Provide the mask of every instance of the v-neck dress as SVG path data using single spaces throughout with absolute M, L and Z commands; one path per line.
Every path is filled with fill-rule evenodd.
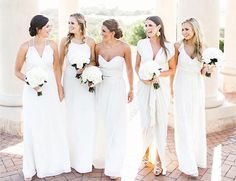
M 179 49 L 178 63 L 173 86 L 174 92 L 174 109 L 175 131 L 175 139 L 176 151 L 179 164 L 179 169 L 186 174 L 191 175 L 198 175 L 198 167 L 207 167 L 206 163 L 207 147 L 206 143 L 205 110 L 205 101 L 204 84 L 203 77 L 201 74 L 201 70 L 202 64 L 195 58 L 193 59 L 189 57 L 184 48 L 184 44 L 182 43 Z
M 26 72 L 35 67 L 41 67 L 48 73 L 48 80 L 42 88 L 42 96 L 38 96 L 35 90 L 26 84 L 24 85 L 23 96 L 23 110 L 24 132 L 24 143 L 23 166 L 23 172 L 25 177 L 32 177 L 37 172 L 38 177 L 43 177 L 56 175 L 65 172 L 70 172 L 69 151 L 67 141 L 65 125 L 65 110 L 64 103 L 59 101 L 57 86 L 53 68 L 53 50 L 49 45 L 45 45 L 45 47 L 41 57 L 34 46 L 29 47 L 26 55 L 25 66 L 25 70 Z
M 159 77 L 160 88 L 154 89 L 153 85 L 147 85 L 140 81 L 139 80 L 138 85 L 137 98 L 139 111 L 141 119 L 141 124 L 143 136 L 143 152 L 145 152 L 147 148 L 153 144 L 155 148 L 157 148 L 160 158 L 162 164 L 163 174 L 165 174 L 166 170 L 166 163 L 165 154 L 167 134 L 167 130 L 168 112 L 170 100 L 170 86 L 169 77 Z M 141 65 L 149 61 L 153 61 L 157 62 L 163 71 L 169 70 L 169 61 L 174 55 L 175 51 L 174 46 L 170 43 L 164 42 L 167 49 L 167 57 L 162 47 L 159 51 L 158 51 L 153 60 L 153 50 L 150 41 L 151 40 L 147 38 L 139 41 L 137 45 L 137 50 L 141 57 Z

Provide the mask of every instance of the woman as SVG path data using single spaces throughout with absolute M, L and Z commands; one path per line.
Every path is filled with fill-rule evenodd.
M 113 179 L 120 177 L 124 159 L 126 147 L 125 148 L 126 136 L 126 108 L 127 102 L 131 102 L 133 98 L 133 72 L 131 58 L 131 49 L 127 44 L 120 40 L 119 40 L 123 35 L 117 21 L 113 19 L 109 19 L 103 22 L 101 33 L 102 37 L 102 42 L 97 45 L 95 51 L 96 57 L 96 61 L 103 74 L 103 80 L 101 84 L 99 84 L 96 90 L 96 98 L 97 102 L 96 106 L 98 115 L 95 153 L 94 162 L 95 167 L 100 168 L 105 168 L 105 175 L 109 176 Z M 128 98 L 126 94 L 125 82 L 123 76 L 123 65 L 125 63 L 129 85 Z
M 37 176 L 41 178 L 43 177 L 56 175 L 65 172 L 70 172 L 69 152 L 66 138 L 64 108 L 62 103 L 59 102 L 64 98 L 61 82 L 61 73 L 60 71 L 58 51 L 56 43 L 47 39 L 51 30 L 48 18 L 41 15 L 35 15 L 32 19 L 30 23 L 29 33 L 33 38 L 22 44 L 17 54 L 15 66 L 15 75 L 24 82 L 23 99 L 24 134 L 23 172 L 26 181 L 30 181 L 37 171 Z M 39 67 L 43 69 L 48 76 L 47 82 L 42 88 L 42 96 L 36 96 L 39 89 L 37 86 L 33 88 L 26 84 L 27 78 L 27 72 L 36 67 Z M 24 63 L 25 64 L 26 76 L 21 70 Z
M 87 59 L 91 61 L 91 63 L 94 62 L 94 49 L 95 43 L 93 39 L 85 35 L 86 31 L 86 22 L 83 15 L 78 13 L 70 15 L 69 22 L 69 32 L 67 37 L 63 38 L 60 45 L 60 57 L 61 65 L 63 65 L 65 60 L 66 66 L 64 73 L 64 78 L 63 82 L 65 95 L 68 134 L 70 155 L 71 167 L 75 169 L 78 173 L 86 173 L 92 171 L 92 161 L 95 127 L 95 97 L 94 93 L 90 93 L 86 84 L 81 83 L 81 81 L 75 77 L 77 73 L 82 73 L 83 70 L 76 70 L 70 63 L 71 60 L 76 58 Z
M 167 134 L 168 107 L 170 100 L 170 85 L 169 76 L 173 75 L 175 70 L 174 51 L 174 46 L 166 41 L 164 31 L 164 27 L 161 19 L 157 16 L 151 16 L 146 19 L 145 24 L 145 29 L 147 38 L 143 39 L 138 42 L 137 49 L 136 63 L 135 68 L 136 72 L 139 77 L 139 70 L 142 65 L 149 61 L 154 61 L 160 66 L 161 70 L 160 76 L 151 81 L 140 80 L 138 84 L 138 88 L 137 97 L 141 120 L 144 148 L 146 151 L 143 161 L 146 164 L 148 160 L 148 148 L 153 142 L 157 153 L 156 157 L 155 166 L 153 171 L 156 176 L 161 174 L 166 175 L 166 165 L 165 154 Z M 158 82 L 160 86 L 157 90 L 153 88 L 153 83 L 155 83 Z
M 183 172 L 188 175 L 194 176 L 198 176 L 198 167 L 206 168 L 206 142 L 205 119 L 205 98 L 203 77 L 200 73 L 207 70 L 202 69 L 202 55 L 203 47 L 202 36 L 198 22 L 193 18 L 185 20 L 182 24 L 182 30 L 183 40 L 180 42 L 175 44 L 176 49 L 176 53 L 177 69 L 174 80 L 174 109 L 175 117 L 174 115 L 175 123 L 175 140 L 177 156 L 179 164 L 179 169 Z

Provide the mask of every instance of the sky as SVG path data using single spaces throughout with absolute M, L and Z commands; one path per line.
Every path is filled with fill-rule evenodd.
M 92 0 L 78 0 L 81 7 L 102 6 L 100 7 L 110 8 L 119 7 L 119 9 L 128 10 L 128 11 L 137 10 L 149 10 L 153 8 L 153 4 L 157 3 L 156 2 L 156 0 L 96 0 L 98 1 Z M 43 10 L 49 8 L 57 8 L 58 6 L 58 1 L 60 0 L 39 0 L 39 6 L 40 10 Z M 69 0 L 68 1 L 69 3 Z

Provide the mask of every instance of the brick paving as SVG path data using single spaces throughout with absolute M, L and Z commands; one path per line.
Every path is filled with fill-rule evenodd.
M 236 127 L 225 131 L 210 134 L 207 136 L 208 152 L 208 167 L 205 169 L 199 169 L 199 176 L 196 178 L 192 178 L 182 173 L 178 170 L 178 164 L 175 153 L 174 136 L 174 132 L 172 128 L 168 128 L 168 138 L 167 155 L 168 159 L 167 174 L 166 176 L 161 176 L 155 177 L 152 172 L 152 166 L 150 163 L 147 167 L 139 166 L 136 171 L 134 167 L 136 166 L 132 167 L 132 163 L 137 163 L 137 158 L 130 156 L 131 159 L 129 159 L 127 164 L 124 178 L 121 180 L 134 181 L 150 181 L 154 180 L 165 181 L 206 181 L 211 180 L 211 177 L 215 175 L 215 176 L 220 175 L 222 181 L 236 181 Z M 22 138 L 17 137 L 13 136 L 3 133 L 0 139 L 0 181 L 23 181 L 22 166 Z M 43 179 L 40 179 L 36 176 L 33 177 L 33 180 L 38 181 L 84 181 L 106 181 L 111 180 L 103 174 L 103 170 L 93 169 L 93 173 L 83 174 L 78 173 L 74 170 L 70 173 L 60 175 L 52 177 L 47 177 Z M 220 160 L 214 160 L 214 149 L 217 145 L 221 145 L 221 153 L 217 156 L 221 156 Z M 212 165 L 215 162 L 220 162 L 221 167 L 217 166 L 213 169 Z

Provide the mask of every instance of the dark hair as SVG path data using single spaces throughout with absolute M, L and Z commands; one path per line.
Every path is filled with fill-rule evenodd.
M 150 16 L 145 19 L 148 20 L 149 20 L 153 22 L 158 26 L 159 24 L 161 27 L 159 30 L 160 34 L 159 38 L 160 36 L 160 42 L 161 46 L 164 50 L 166 57 L 167 55 L 167 49 L 165 45 L 165 42 L 167 42 L 164 31 L 164 25 L 160 17 L 158 16 Z
M 34 16 L 31 20 L 29 29 L 29 33 L 32 37 L 33 36 L 37 35 L 38 31 L 38 30 L 42 29 L 48 22 L 50 20 L 46 17 L 42 15 L 38 15 Z
M 118 39 L 122 37 L 123 37 L 123 33 L 121 29 L 120 27 L 119 29 L 119 25 L 118 22 L 114 19 L 107 19 L 109 20 L 105 20 L 102 24 L 108 28 L 110 30 L 108 31 L 114 32 L 115 32 L 115 33 L 114 37 Z

